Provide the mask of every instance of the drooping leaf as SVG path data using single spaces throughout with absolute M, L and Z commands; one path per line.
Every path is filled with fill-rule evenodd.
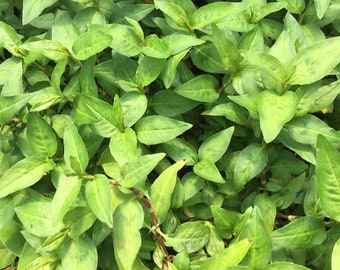
M 185 83 L 176 88 L 175 91 L 178 94 L 182 96 L 196 101 L 207 102 L 213 102 L 217 100 L 219 96 L 219 94 L 217 91 L 218 86 L 218 82 L 216 78 L 210 75 L 204 74 L 206 75 L 201 75 L 196 77 Z
M 202 221 L 197 221 L 193 222 L 187 222 L 183 223 L 179 226 L 177 228 L 174 234 L 170 236 L 166 237 L 166 245 L 172 246 L 177 252 L 180 252 L 186 248 L 189 254 L 190 253 L 198 251 L 203 248 L 209 239 L 210 230 L 208 226 Z
M 151 186 L 150 191 L 151 200 L 156 217 L 159 224 L 163 223 L 167 215 L 170 208 L 171 200 L 171 196 L 176 184 L 177 173 L 185 164 L 185 160 L 181 160 L 169 167 L 160 174 Z
M 268 158 L 267 154 L 265 150 L 264 146 L 254 143 L 249 145 L 241 151 L 240 155 L 239 155 L 235 165 L 234 172 L 234 178 L 233 180 L 236 186 L 241 187 L 249 181 L 256 176 L 266 167 Z
M 260 118 L 260 125 L 264 138 L 264 140 L 268 143 L 274 140 L 280 132 L 284 124 L 291 120 L 294 117 L 298 103 L 298 96 L 294 92 L 288 91 L 280 96 L 275 93 L 267 90 L 262 92 L 259 96 L 258 105 L 258 110 Z
M 143 210 L 141 206 L 137 201 L 133 200 L 129 200 L 122 203 L 117 207 L 114 213 L 113 218 L 113 238 L 114 252 L 115 256 L 119 269 L 126 270 L 132 270 L 133 265 L 139 251 L 141 244 L 141 236 L 139 231 L 143 225 L 144 215 Z
M 65 118 L 64 137 L 64 159 L 67 166 L 79 175 L 84 173 L 89 161 L 88 153 L 86 149 L 85 145 L 75 125 L 70 118 Z
M 62 175 L 59 179 L 57 188 L 53 198 L 51 207 L 53 210 L 53 224 L 55 225 L 62 221 L 63 218 L 66 213 L 79 192 L 81 187 L 81 179 L 76 176 L 68 176 Z
M 138 140 L 143 143 L 148 145 L 157 144 L 170 140 L 176 137 L 192 127 L 192 125 L 187 123 L 169 118 L 162 116 L 156 115 L 148 116 L 141 119 L 136 123 L 135 130 L 136 131 Z
M 273 231 L 270 236 L 273 243 L 280 246 L 291 249 L 308 248 L 319 245 L 326 239 L 326 234 L 325 227 L 323 221 L 319 218 L 311 216 L 304 216 L 306 217 L 301 217 L 293 221 L 281 228 Z
M 295 72 L 288 78 L 286 82 L 290 84 L 296 85 L 305 84 L 309 84 L 321 79 L 329 73 L 339 62 L 340 57 L 340 53 L 337 49 L 340 45 L 340 37 L 334 37 L 319 42 L 300 51 L 292 60 L 289 65 L 291 70 Z M 288 74 L 292 74 L 289 71 Z
M 216 133 L 205 140 L 200 146 L 198 150 L 198 156 L 200 160 L 207 160 L 213 163 L 217 162 L 224 154 L 226 151 L 229 145 L 232 135 L 234 131 L 234 127 L 233 127 L 226 129 L 217 133 Z
M 29 114 L 27 121 L 27 139 L 30 146 L 36 155 L 36 156 L 41 158 L 52 157 L 56 154 L 58 145 L 57 137 L 54 131 L 48 123 L 36 112 L 33 112 Z
M 0 198 L 7 196 L 7 195 L 31 186 L 40 180 L 44 174 L 54 168 L 54 164 L 51 162 L 47 162 L 36 157 L 29 157 L 19 161 L 6 171 L 5 172 L 0 179 Z
M 112 197 L 110 191 L 110 186 L 108 178 L 104 175 L 96 174 L 93 180 L 87 182 L 85 186 L 85 196 L 88 203 L 91 209 L 96 216 L 100 221 L 104 223 L 111 229 L 113 225 L 112 216 Z
M 316 176 L 321 205 L 326 214 L 333 219 L 340 220 L 340 210 L 338 206 L 340 199 L 340 170 L 338 165 L 340 161 L 340 154 L 327 140 L 324 136 L 318 135 L 317 143 L 316 162 Z
M 5 96 L 0 95 L 0 125 L 6 124 L 6 123 L 10 121 L 15 114 L 24 106 L 26 105 L 28 101 L 32 98 L 32 95 L 28 94 L 23 94 L 25 95 Z
M 81 236 L 67 242 L 65 245 L 63 245 L 60 251 L 61 255 L 61 262 L 63 268 L 71 268 L 76 270 L 85 269 L 93 270 L 97 269 L 98 257 L 97 251 L 95 245 L 91 239 L 85 236 Z
M 102 51 L 110 45 L 112 41 L 112 36 L 99 31 L 91 30 L 90 28 L 90 30 L 78 36 L 74 43 L 72 48 L 78 60 L 85 60 L 90 57 Z

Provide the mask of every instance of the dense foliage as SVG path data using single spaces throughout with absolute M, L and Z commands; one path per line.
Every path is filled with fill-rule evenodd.
M 340 154 L 340 110 L 338 95 L 340 91 L 340 2 L 336 0 L 246 0 L 242 1 L 140 0 L 0 0 L 0 268 L 24 270 L 59 269 L 121 269 L 179 269 L 339 269 L 340 259 Z

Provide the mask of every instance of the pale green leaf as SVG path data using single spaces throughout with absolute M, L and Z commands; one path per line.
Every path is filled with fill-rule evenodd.
M 22 43 L 21 41 L 22 37 L 18 34 L 17 34 L 15 29 L 11 26 L 2 21 L 0 21 L 0 47 L 4 47 L 5 48 L 11 53 L 15 56 L 20 57 L 22 57 L 22 54 L 18 48 Z
M 267 154 L 265 150 L 264 146 L 260 145 L 261 144 L 252 143 L 242 150 L 239 156 L 238 156 L 234 170 L 234 177 L 233 181 L 234 181 L 237 187 L 241 187 L 251 180 L 251 179 L 255 177 L 266 167 L 268 158 Z
M 133 265 L 139 251 L 141 244 L 141 236 L 139 230 L 142 228 L 144 219 L 144 214 L 142 206 L 137 201 L 133 200 L 129 200 L 122 203 L 117 207 L 114 213 L 113 218 L 113 237 L 114 253 L 119 269 L 126 270 L 133 270 Z
M 186 165 L 192 166 L 193 165 L 198 161 L 198 158 L 196 149 L 190 144 L 186 141 L 179 138 L 175 138 L 166 142 L 162 143 L 162 146 L 167 154 L 168 155 L 176 162 L 182 160 L 180 159 L 185 159 L 186 161 Z
M 89 206 L 93 212 L 100 221 L 104 223 L 111 229 L 113 225 L 112 216 L 112 197 L 110 191 L 110 186 L 108 178 L 104 175 L 96 174 L 93 180 L 88 181 L 85 186 L 85 196 Z
M 47 162 L 36 157 L 29 157 L 19 161 L 6 171 L 5 172 L 0 179 L 0 198 L 7 196 L 7 195 L 31 186 L 40 180 L 44 174 L 54 168 L 54 164 L 51 162 Z
M 10 121 L 15 114 L 23 107 L 25 106 L 27 102 L 31 99 L 32 95 L 28 94 L 22 94 L 24 95 L 8 96 L 4 96 L 0 95 L 0 125 L 6 124 L 6 123 Z
M 278 0 L 278 2 L 282 2 L 287 4 L 286 5 L 285 7 L 289 12 L 297 14 L 302 14 L 305 8 L 305 1 L 303 0 Z
M 173 33 L 162 38 L 163 44 L 166 44 L 171 55 L 175 55 L 181 52 L 186 50 L 191 47 L 197 46 L 202 44 L 206 42 L 205 41 L 194 36 L 190 35 L 186 35 L 178 33 Z
M 200 160 L 207 160 L 213 163 L 215 163 L 223 156 L 226 151 L 228 147 L 234 131 L 234 127 L 230 127 L 230 128 L 224 130 L 217 133 L 216 133 L 205 140 L 200 146 L 198 150 L 198 156 Z
M 310 268 L 305 267 L 299 264 L 295 264 L 291 262 L 276 262 L 269 264 L 261 269 L 266 270 L 309 270 Z
M 331 1 L 329 0 L 314 0 L 315 7 L 317 15 L 317 16 L 320 20 L 324 16 L 326 11 L 329 6 Z
M 219 96 L 217 89 L 219 84 L 216 78 L 210 75 L 207 74 L 203 75 L 199 75 L 192 79 L 177 87 L 175 90 L 176 93 L 182 96 L 196 101 L 207 102 L 211 103 L 217 100 Z
M 286 83 L 295 85 L 308 84 L 312 83 L 321 79 L 329 73 L 340 61 L 340 50 L 337 49 L 340 47 L 340 37 L 334 37 L 316 43 L 300 51 L 292 60 L 289 65 L 291 71 L 287 73 L 293 75 L 286 79 Z
M 30 42 L 25 43 L 18 48 L 22 49 L 32 52 L 30 53 L 38 54 L 42 55 L 55 61 L 59 61 L 70 56 L 70 55 L 66 47 L 65 47 L 60 43 L 57 41 L 45 39 L 41 40 Z
M 150 191 L 151 200 L 156 217 L 159 224 L 163 223 L 167 215 L 170 208 L 171 200 L 171 196 L 176 184 L 177 173 L 185 164 L 185 160 L 181 160 L 164 170 L 156 179 L 151 186 Z
M 136 157 L 137 151 L 137 138 L 135 132 L 131 128 L 127 128 L 122 132 L 118 131 L 114 132 L 110 140 L 110 151 L 115 160 L 122 166 L 126 163 L 132 160 Z
M 327 140 L 324 136 L 318 135 L 317 143 L 316 162 L 316 176 L 321 205 L 326 214 L 333 219 L 340 220 L 340 211 L 339 207 L 340 199 L 340 169 L 339 165 L 340 159 L 340 154 Z
M 42 158 L 51 157 L 55 155 L 57 151 L 58 143 L 56 134 L 50 125 L 36 112 L 31 112 L 28 117 L 27 122 L 27 139 L 30 146 L 36 155 L 38 157 Z
M 280 132 L 284 124 L 291 120 L 295 115 L 298 104 L 299 98 L 294 92 L 288 91 L 281 96 L 272 91 L 266 90 L 259 95 L 258 106 L 258 110 L 260 118 L 260 125 L 264 138 L 264 140 L 268 143 L 274 140 Z
M 338 239 L 335 244 L 333 248 L 331 261 L 332 267 L 332 269 L 336 269 L 339 266 L 340 262 L 340 239 Z
M 136 123 L 135 130 L 136 131 L 138 140 L 143 143 L 148 145 L 157 144 L 170 140 L 176 137 L 192 127 L 192 125 L 184 122 L 162 116 L 156 115 L 148 116 L 141 119 Z
M 23 225 L 26 230 L 36 236 L 41 237 L 47 237 L 51 235 L 60 231 L 64 226 L 60 223 L 53 225 L 53 219 L 54 213 L 50 202 L 40 202 L 32 202 L 26 203 L 20 206 L 15 208 L 15 211 L 19 219 Z
M 81 179 L 76 176 L 69 176 L 61 175 L 58 181 L 58 185 L 55 193 L 53 198 L 51 207 L 53 210 L 53 225 L 57 224 L 62 221 L 63 218 L 66 213 L 74 200 L 78 194 L 80 190 L 82 182 Z
M 126 127 L 130 127 L 134 125 L 144 114 L 146 110 L 148 105 L 148 101 L 146 96 L 144 94 L 140 94 L 136 92 L 130 92 L 123 94 L 120 98 L 124 116 L 124 126 Z
M 159 37 L 155 34 L 150 34 L 152 35 L 147 36 L 145 41 L 145 45 L 142 50 L 142 52 L 146 55 L 150 57 L 159 58 L 168 58 L 170 55 L 169 51 L 166 45 L 164 45 L 162 40 L 158 38 Z
M 225 181 L 215 164 L 208 160 L 202 159 L 204 160 L 201 160 L 195 164 L 193 169 L 194 173 L 203 178 L 210 181 L 218 183 L 225 183 Z
M 145 56 L 144 56 L 139 63 L 136 72 L 136 81 L 138 85 L 142 88 L 148 85 L 154 81 L 160 74 L 162 70 L 165 63 L 165 59 L 159 59 L 151 57 Z
M 58 0 L 43 0 L 45 1 L 38 0 L 40 1 L 32 0 L 25 0 L 23 3 L 23 7 L 22 14 L 23 12 L 22 21 L 23 25 L 27 24 L 28 23 L 40 15 L 43 10 L 48 7 L 49 7 L 54 4 Z
M 73 48 L 72 46 L 73 51 L 75 54 L 77 59 L 81 60 L 85 60 L 90 57 L 102 51 L 110 45 L 112 41 L 112 36 L 99 31 L 91 30 L 90 28 L 90 30 L 78 36 L 74 43 Z
M 205 270 L 227 269 L 227 268 L 231 266 L 235 266 L 239 265 L 239 264 L 246 255 L 248 251 L 252 244 L 252 241 L 249 239 L 244 239 L 230 245 L 230 246 L 222 250 L 206 260 L 202 264 L 200 268 L 200 269 Z
M 323 220 L 319 218 L 311 216 L 304 216 L 306 217 L 301 217 L 293 221 L 279 229 L 273 231 L 270 236 L 273 244 L 287 248 L 292 249 L 311 248 L 311 247 L 320 245 L 326 239 L 327 235 L 325 230 L 325 226 Z
M 89 161 L 88 153 L 87 152 L 86 147 L 75 125 L 70 118 L 66 117 L 65 119 L 64 134 L 63 139 L 64 137 L 64 159 L 67 166 L 75 172 L 80 175 L 84 173 Z
M 63 245 L 60 251 L 62 267 L 63 269 L 68 268 L 76 270 L 86 269 L 89 270 L 93 270 L 97 269 L 98 254 L 97 253 L 96 247 L 93 241 L 89 238 L 85 236 L 81 236 L 67 242 L 65 245 Z

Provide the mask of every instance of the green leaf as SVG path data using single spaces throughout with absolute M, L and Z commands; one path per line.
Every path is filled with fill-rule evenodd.
M 93 180 L 88 181 L 85 186 L 85 196 L 88 203 L 91 209 L 98 219 L 112 229 L 113 224 L 112 215 L 112 197 L 110 191 L 110 186 L 108 178 L 104 175 L 96 174 Z
M 327 235 L 325 229 L 324 221 L 316 217 L 310 216 L 305 216 L 297 219 L 293 221 L 281 228 L 274 231 L 270 235 L 273 243 L 279 246 L 291 249 L 309 248 L 320 245 L 326 239 Z
M 16 33 L 15 29 L 11 26 L 2 21 L 0 21 L 0 37 L 1 35 L 0 43 L 0 47 L 4 47 L 6 49 L 15 56 L 20 57 L 22 57 L 22 54 L 18 48 L 22 43 L 21 41 L 22 37 L 18 34 Z
M 196 101 L 207 102 L 211 103 L 217 100 L 219 96 L 217 89 L 219 84 L 216 78 L 211 75 L 206 74 L 197 76 L 189 81 L 186 82 L 175 89 L 176 93 L 182 96 Z
M 113 68 L 111 72 L 110 71 L 110 76 L 113 76 L 114 80 L 120 85 L 125 84 L 129 85 L 132 87 L 138 87 L 135 76 L 137 68 L 137 63 L 135 60 L 131 59 L 130 58 L 119 53 L 113 52 L 112 55 L 112 66 Z
M 182 33 L 173 33 L 162 38 L 163 44 L 166 44 L 171 55 L 175 55 L 187 50 L 189 48 L 197 46 L 202 44 L 206 42 L 205 41 L 194 36 L 181 34 Z
M 121 185 L 127 188 L 134 187 L 143 187 L 148 174 L 156 167 L 160 160 L 164 159 L 165 153 L 157 153 L 155 154 L 150 154 L 144 155 L 140 157 L 137 157 L 124 165 L 121 171 L 123 177 L 120 182 Z
M 0 216 L 4 217 L 0 220 L 0 229 L 2 228 L 9 223 L 12 219 L 15 213 L 14 210 L 14 203 L 12 199 L 13 198 L 7 197 L 0 199 Z
M 268 157 L 264 146 L 260 145 L 261 144 L 252 143 L 242 150 L 237 159 L 234 170 L 234 176 L 233 180 L 237 187 L 241 187 L 251 180 L 253 178 L 257 176 L 267 165 Z
M 96 247 L 93 241 L 89 238 L 85 236 L 81 236 L 67 242 L 65 245 L 63 245 L 60 251 L 61 257 L 62 268 L 69 268 L 77 270 L 84 269 L 93 270 L 97 269 L 98 254 L 97 253 Z
M 148 101 L 146 96 L 144 94 L 140 94 L 136 92 L 128 92 L 121 96 L 121 98 L 120 98 L 124 116 L 124 126 L 126 127 L 130 127 L 134 125 L 144 114 L 146 110 L 148 105 Z
M 67 166 L 79 175 L 83 174 L 88 164 L 89 160 L 88 154 L 84 143 L 75 125 L 69 117 L 65 118 L 64 137 L 64 159 Z
M 74 108 L 71 114 L 76 123 L 80 125 L 87 124 L 92 124 L 91 126 L 98 135 L 105 137 L 111 137 L 114 131 L 118 129 L 118 125 L 115 121 L 115 117 L 112 105 L 102 100 L 82 94 L 76 96 L 74 103 Z
M 122 166 L 126 163 L 131 161 L 136 157 L 137 153 L 137 138 L 135 132 L 131 128 L 127 128 L 124 132 L 117 131 L 113 133 L 112 138 L 111 136 L 109 147 L 110 145 L 110 151 L 115 160 L 117 161 L 120 166 Z
M 299 99 L 297 95 L 293 92 L 289 91 L 280 96 L 272 91 L 265 90 L 259 95 L 258 106 L 258 110 L 260 118 L 260 125 L 264 138 L 264 140 L 268 143 L 274 140 L 280 132 L 284 124 L 291 120 L 295 115 L 298 104 Z
M 55 225 L 62 221 L 63 218 L 66 213 L 74 200 L 78 194 L 80 190 L 82 182 L 81 179 L 76 176 L 69 176 L 61 175 L 58 181 L 58 185 L 55 193 L 53 198 L 51 207 L 53 210 L 53 224 Z
M 1 243 L 0 247 L 5 247 L 7 251 L 9 251 L 16 256 L 20 257 L 23 250 L 23 246 L 25 242 L 25 240 L 21 234 L 20 232 L 22 228 L 18 223 L 13 220 L 11 220 L 8 224 L 0 229 L 0 239 Z
M 219 54 L 220 54 L 221 60 L 226 71 L 227 70 L 233 72 L 235 72 L 239 65 L 240 59 L 240 55 L 237 48 L 231 40 L 227 38 L 227 37 L 224 31 L 220 30 L 216 25 L 212 25 L 212 38 L 213 42 L 216 47 Z
M 168 58 L 170 55 L 167 46 L 164 45 L 162 40 L 158 38 L 159 37 L 155 34 L 150 34 L 152 35 L 147 36 L 145 41 L 145 45 L 142 50 L 143 53 L 148 56 L 151 57 L 163 59 L 164 58 Z
M 79 74 L 79 78 L 80 92 L 87 95 L 92 97 L 96 97 L 98 96 L 98 92 L 96 82 L 94 76 L 94 66 L 96 61 L 96 57 L 92 56 L 85 61 L 84 62 Z
M 315 145 L 317 141 L 317 136 L 320 134 L 324 136 L 331 143 L 340 141 L 340 136 L 335 130 L 328 126 L 325 122 L 321 120 L 317 117 L 313 115 L 308 114 L 304 116 L 294 119 L 285 125 L 285 129 L 286 128 L 290 137 L 296 141 L 303 144 L 310 144 Z
M 157 8 L 161 10 L 165 15 L 170 17 L 178 26 L 188 28 L 186 27 L 190 27 L 188 18 L 183 8 L 180 6 L 176 4 L 169 1 L 160 0 L 156 0 L 154 1 L 156 8 Z
M 29 51 L 35 54 L 39 54 L 51 59 L 57 62 L 62 60 L 65 58 L 69 57 L 70 55 L 66 47 L 65 47 L 57 41 L 50 40 L 44 39 L 45 40 L 41 40 L 30 42 L 28 42 L 20 46 L 19 48 L 22 49 Z
M 170 208 L 171 200 L 171 196 L 174 190 L 176 183 L 177 176 L 177 172 L 185 165 L 185 160 L 181 160 L 164 170 L 156 179 L 151 186 L 150 191 L 151 200 L 153 208 L 159 224 L 163 223 L 167 215 Z
M 80 206 L 78 207 L 72 208 L 71 210 L 67 212 L 63 219 L 63 220 L 64 225 L 68 228 L 68 236 L 74 239 L 76 239 L 89 229 L 94 223 L 97 219 L 96 217 L 89 207 L 86 207 Z
M 173 247 L 177 252 L 181 252 L 186 248 L 188 253 L 192 253 L 198 251 L 203 248 L 208 241 L 209 240 L 210 230 L 206 223 L 202 221 L 198 221 L 190 222 L 191 221 L 180 224 L 177 228 L 174 234 L 165 238 L 166 242 L 166 245 Z
M 203 45 L 194 47 L 190 52 L 190 55 L 193 62 L 195 66 L 202 70 L 206 72 L 213 73 L 225 73 L 225 71 L 221 61 L 221 58 L 215 47 L 213 43 L 209 42 L 208 42 L 204 44 Z
M 5 172 L 0 179 L 0 198 L 4 197 L 10 194 L 28 187 L 33 185 L 41 179 L 45 173 L 53 169 L 55 165 L 51 162 L 47 162 L 36 157 L 29 157 L 19 161 L 6 171 Z
M 175 93 L 174 91 L 170 90 L 163 90 L 156 92 L 153 97 L 151 103 L 156 113 L 161 115 L 163 116 L 172 117 L 186 112 L 192 109 L 197 106 L 199 102 L 183 97 Z
M 23 93 L 23 84 L 22 80 L 23 72 L 23 64 L 22 60 L 16 57 L 12 57 L 0 64 L 0 76 L 2 77 L 0 80 L 0 85 L 3 84 L 2 91 L 1 89 L 1 94 L 4 96 L 12 96 L 19 95 Z
M 58 142 L 57 137 L 54 131 L 48 123 L 36 112 L 33 112 L 28 115 L 27 124 L 27 139 L 30 146 L 35 153 L 37 157 L 44 158 L 48 157 L 52 157 L 56 154 L 58 146 Z
M 230 127 L 230 128 L 224 130 L 217 133 L 216 133 L 205 140 L 200 146 L 198 150 L 198 156 L 200 160 L 207 160 L 213 163 L 215 163 L 223 156 L 227 149 L 234 131 L 234 127 Z
M 138 85 L 142 88 L 148 85 L 154 81 L 160 74 L 162 70 L 165 63 L 165 59 L 159 59 L 151 57 L 145 56 L 144 56 L 139 63 L 136 72 L 136 81 Z
M 206 27 L 219 20 L 229 16 L 237 14 L 243 11 L 247 6 L 243 3 L 237 3 L 219 2 L 215 2 L 204 5 L 197 10 L 193 13 L 190 19 L 190 25 L 195 29 L 202 29 Z
M 67 235 L 67 233 L 65 232 L 58 232 L 58 233 L 50 235 L 44 242 L 37 250 L 37 254 L 38 252 L 40 253 L 45 252 L 52 251 L 56 249 L 62 244 L 65 239 Z
M 175 161 L 177 162 L 183 159 L 187 160 L 186 161 L 186 165 L 192 166 L 193 165 L 198 161 L 197 151 L 196 150 L 192 145 L 187 142 L 183 140 L 178 138 L 173 138 L 175 139 L 170 140 L 161 144 L 167 154 L 168 155 Z
M 275 262 L 270 264 L 269 264 L 262 268 L 264 270 L 307 270 L 311 268 L 309 268 L 305 267 L 301 265 L 292 263 L 293 262 Z
M 156 115 L 148 116 L 141 119 L 136 123 L 135 130 L 136 131 L 138 140 L 142 143 L 149 145 L 162 143 L 172 139 L 176 137 L 192 127 L 192 125 L 187 123 L 169 118 L 162 116 Z
M 28 94 L 23 94 L 25 95 L 8 96 L 4 96 L 0 95 L 0 125 L 6 124 L 6 123 L 10 121 L 15 114 L 23 107 L 27 104 L 27 103 L 32 97 L 32 95 Z
M 316 162 L 316 176 L 318 189 L 322 208 L 329 217 L 336 220 L 340 220 L 340 210 L 338 206 L 340 199 L 340 169 L 338 165 L 340 161 L 340 154 L 327 140 L 324 136 L 318 135 L 317 143 Z
M 330 4 L 330 0 L 323 1 L 317 0 L 314 1 L 314 2 L 317 15 L 318 18 L 321 19 L 322 19 L 322 18 L 325 14 L 325 13 L 328 8 Z
M 201 160 L 195 164 L 193 169 L 194 173 L 203 178 L 210 181 L 217 183 L 225 183 L 225 181 L 215 164 L 208 160 L 203 159 Z
M 243 125 L 247 125 L 249 121 L 248 120 L 249 115 L 248 115 L 247 111 L 240 106 L 236 104 L 231 102 L 226 102 L 228 103 L 219 104 L 203 112 L 202 115 L 217 116 L 223 116 L 228 119 L 238 124 Z
M 252 30 L 243 34 L 237 45 L 240 50 L 244 50 L 262 52 L 264 47 L 264 39 L 262 29 L 262 27 L 256 26 L 252 29 Z
M 278 2 L 281 2 L 286 3 L 285 9 L 286 8 L 290 13 L 301 14 L 302 14 L 305 9 L 305 1 L 303 0 L 278 0 Z
M 290 72 L 287 73 L 292 75 L 286 81 L 286 83 L 295 85 L 308 84 L 312 83 L 321 79 L 327 75 L 340 61 L 340 51 L 336 49 L 340 47 L 340 37 L 334 37 L 316 43 L 300 51 L 293 59 L 289 64 L 290 68 Z
M 25 0 L 24 4 L 23 2 L 22 19 L 22 23 L 23 25 L 27 24 L 34 19 L 39 16 L 44 9 L 53 5 L 57 0 L 36 1 L 34 0 Z
M 51 203 L 49 202 L 34 202 L 26 203 L 18 207 L 15 207 L 15 211 L 19 219 L 23 225 L 26 230 L 36 236 L 41 237 L 47 237 L 60 231 L 64 226 L 60 223 L 53 225 L 53 217 L 54 215 Z
M 112 41 L 112 36 L 104 33 L 103 32 L 90 29 L 86 32 L 78 36 L 74 43 L 73 48 L 72 46 L 73 51 L 75 54 L 77 59 L 81 60 L 85 60 L 90 57 L 102 51 L 110 45 Z
M 225 269 L 229 268 L 231 266 L 235 266 L 239 265 L 239 264 L 246 255 L 248 251 L 252 244 L 252 243 L 253 242 L 248 239 L 244 239 L 242 240 L 234 243 L 229 246 L 229 247 L 222 250 L 206 260 L 202 264 L 200 268 L 200 269 L 204 270 Z
M 113 218 L 113 237 L 114 253 L 119 269 L 126 270 L 132 270 L 133 265 L 139 251 L 141 244 L 141 236 L 139 230 L 143 227 L 144 214 L 142 206 L 138 202 L 134 200 L 130 200 L 122 203 L 117 207 L 114 213 Z
M 259 208 L 255 206 L 250 216 L 241 231 L 238 238 L 239 240 L 244 239 L 249 239 L 251 242 L 251 246 L 242 263 L 248 265 L 252 269 L 260 269 L 266 265 L 269 261 L 271 256 L 272 248 L 272 243 L 268 232 L 262 220 L 261 214 Z
M 335 244 L 333 248 L 332 255 L 331 263 L 332 265 L 332 269 L 336 269 L 338 266 L 340 262 L 340 239 L 338 239 Z
M 254 202 L 254 206 L 258 207 L 263 222 L 265 227 L 269 233 L 273 231 L 276 217 L 276 206 L 273 200 L 268 196 L 264 194 L 258 194 L 255 199 Z
M 240 218 L 240 214 L 226 209 L 221 208 L 215 205 L 211 205 L 211 211 L 213 215 L 215 225 L 217 230 L 222 237 L 228 239 L 232 237 L 233 230 L 235 225 L 236 225 Z

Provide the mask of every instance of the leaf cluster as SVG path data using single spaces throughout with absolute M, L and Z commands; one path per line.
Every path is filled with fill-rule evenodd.
M 147 0 L 18 0 L 2 0 L 0 4 L 0 268 L 24 270 L 59 269 L 118 270 L 147 269 L 192 270 L 199 269 L 336 269 L 340 264 L 340 105 L 338 96 L 340 92 L 340 6 L 338 0 L 280 0 L 274 1 L 252 0 L 235 1 Z

